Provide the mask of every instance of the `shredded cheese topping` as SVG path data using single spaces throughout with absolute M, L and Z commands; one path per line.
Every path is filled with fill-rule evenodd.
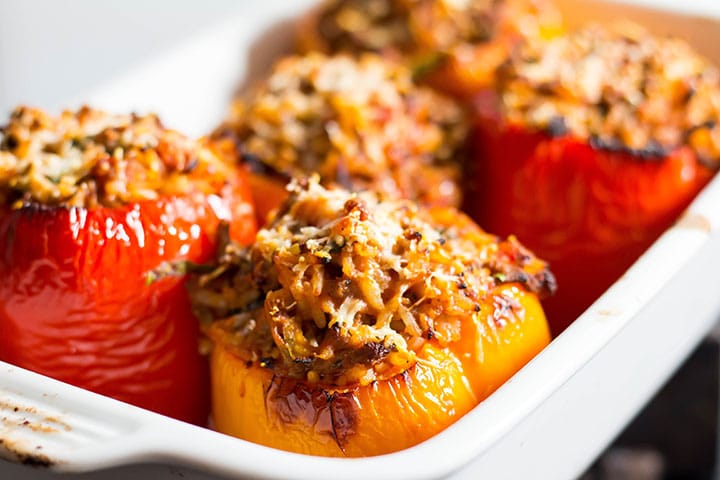
M 285 58 L 276 65 L 268 79 L 254 92 L 235 103 L 233 116 L 214 134 L 217 139 L 229 134 L 237 136 L 242 156 L 249 163 L 257 162 L 287 177 L 319 173 L 324 184 L 337 184 L 352 190 L 374 189 L 390 196 L 408 198 L 431 204 L 458 205 L 460 201 L 459 174 L 459 156 L 467 129 L 464 113 L 456 103 L 426 88 L 415 86 L 409 69 L 373 55 L 365 55 L 358 59 L 342 56 L 328 57 L 314 52 L 306 56 Z
M 231 167 L 220 160 L 210 149 L 175 132 L 164 128 L 156 116 L 114 115 L 84 107 L 76 111 L 65 111 L 55 118 L 40 110 L 28 107 L 19 107 L 12 113 L 8 124 L 0 129 L 0 203 L 17 208 L 28 203 L 82 207 L 116 206 L 135 201 L 152 200 L 164 195 L 182 194 L 194 190 L 210 193 L 219 191 L 231 174 Z
M 482 231 L 461 213 L 449 208 L 425 210 L 408 201 L 390 200 L 371 192 L 353 193 L 340 189 L 326 189 L 313 180 L 296 181 L 290 186 L 291 196 L 269 226 L 260 231 L 255 244 L 247 250 L 229 246 L 215 271 L 199 278 L 191 293 L 198 316 L 208 322 L 219 321 L 226 335 L 223 341 L 235 346 L 240 357 L 273 368 L 277 374 L 333 385 L 365 384 L 402 373 L 416 363 L 416 353 L 427 340 L 445 346 L 459 340 L 461 324 L 481 314 L 480 301 L 502 282 L 519 282 L 542 295 L 553 292 L 554 280 L 544 264 L 511 238 L 504 241 Z
M 503 111 L 510 122 L 546 130 L 555 135 L 570 134 L 590 141 L 598 147 L 614 150 L 626 150 L 644 157 L 659 158 L 681 145 L 689 145 L 706 164 L 716 167 L 720 165 L 720 72 L 682 40 L 654 36 L 639 26 L 628 23 L 618 23 L 609 28 L 591 25 L 554 40 L 545 46 L 529 44 L 513 60 L 504 73 L 500 88 Z

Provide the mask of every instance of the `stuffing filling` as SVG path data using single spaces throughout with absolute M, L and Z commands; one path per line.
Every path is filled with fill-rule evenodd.
M 84 107 L 76 111 L 64 111 L 57 117 L 53 117 L 40 110 L 27 107 L 19 107 L 10 116 L 9 123 L 0 129 L 0 203 L 15 208 L 31 203 L 53 206 L 83 207 L 94 208 L 103 206 L 112 207 L 145 200 L 153 200 L 165 195 L 179 195 L 194 191 L 213 193 L 218 192 L 232 175 L 231 166 L 223 162 L 207 147 L 163 126 L 156 116 L 114 115 Z
M 336 184 L 351 190 L 372 189 L 393 197 L 403 197 L 430 204 L 458 205 L 460 201 L 459 160 L 467 129 L 464 113 L 456 103 L 426 88 L 415 86 L 409 69 L 373 55 L 366 55 L 356 60 L 346 56 L 330 57 L 315 53 L 300 57 L 289 57 L 279 62 L 268 79 L 253 93 L 235 104 L 233 116 L 214 135 L 215 139 L 233 137 L 245 162 L 263 174 L 273 172 L 285 178 L 319 173 L 324 185 Z
M 593 24 L 566 36 L 557 38 L 543 47 L 527 44 L 502 72 L 500 87 L 502 109 L 509 122 L 544 130 L 554 135 L 572 134 L 600 148 L 625 151 L 647 158 L 660 158 L 679 146 L 687 145 L 693 149 L 701 161 L 713 167 L 720 167 L 720 72 L 682 40 L 654 36 L 635 24 L 622 23 L 606 29 Z
M 290 196 L 269 226 L 261 230 L 254 245 L 244 249 L 228 243 L 215 268 L 196 279 L 190 288 L 196 314 L 205 324 L 210 337 L 232 348 L 241 359 L 270 368 L 278 375 L 332 386 L 363 385 L 400 374 L 416 363 L 416 354 L 428 340 L 443 347 L 459 340 L 461 324 L 492 313 L 483 301 L 500 283 L 517 282 L 542 296 L 552 293 L 556 286 L 546 264 L 524 249 L 512 236 L 505 241 L 484 232 L 461 213 L 449 208 L 423 209 L 408 201 L 388 199 L 377 193 L 352 193 L 342 189 L 325 189 L 315 179 L 293 181 Z
M 357 53 L 365 51 L 398 53 L 412 56 L 433 53 L 450 53 L 455 47 L 465 48 L 485 43 L 505 34 L 518 35 L 529 39 L 547 36 L 546 29 L 557 29 L 561 22 L 557 11 L 549 1 L 532 0 L 329 0 L 320 8 L 314 27 L 317 31 L 303 33 L 319 37 L 324 51 Z

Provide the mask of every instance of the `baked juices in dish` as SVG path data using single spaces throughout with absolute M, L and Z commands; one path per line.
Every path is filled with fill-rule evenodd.
M 285 187 L 290 177 L 318 173 L 324 185 L 336 184 L 351 190 L 373 189 L 392 197 L 402 197 L 433 205 L 458 205 L 460 201 L 459 175 L 460 169 L 459 157 L 465 141 L 467 129 L 465 114 L 456 103 L 428 89 L 414 85 L 410 71 L 405 67 L 368 54 L 356 59 L 346 56 L 327 56 L 318 53 L 285 58 L 277 63 L 270 75 L 257 89 L 235 103 L 231 117 L 212 135 L 215 146 L 231 157 L 238 156 L 249 169 L 259 219 L 264 222 L 268 215 L 287 195 Z
M 310 13 L 300 25 L 297 44 L 300 51 L 343 52 L 355 54 L 362 52 L 375 52 L 394 58 L 401 58 L 413 67 L 417 79 L 425 81 L 441 91 L 459 96 L 466 96 L 493 83 L 495 68 L 505 62 L 510 52 L 521 42 L 541 42 L 556 36 L 563 31 L 561 16 L 550 0 L 330 0 Z
M 486 233 L 456 209 L 440 207 L 425 210 L 408 201 L 386 199 L 374 192 L 353 193 L 340 189 L 325 189 L 314 180 L 291 183 L 290 196 L 268 226 L 259 231 L 256 242 L 247 249 L 228 244 L 213 272 L 193 280 L 190 288 L 195 310 L 212 342 L 211 362 L 213 421 L 219 431 L 279 449 L 322 456 L 365 456 L 387 453 L 415 445 L 447 427 L 489 395 L 550 342 L 549 331 L 538 298 L 554 291 L 554 278 L 545 265 L 511 237 L 505 240 Z
M 182 277 L 153 278 L 153 272 L 167 262 L 212 260 L 216 249 L 216 232 L 221 221 L 230 223 L 232 236 L 238 243 L 250 243 L 255 233 L 254 215 L 245 178 L 203 144 L 164 128 L 156 116 L 112 115 L 87 108 L 53 117 L 36 109 L 22 107 L 15 110 L 0 133 L 0 278 L 0 359 L 99 393 L 189 422 L 204 424 L 209 413 L 207 363 L 198 350 L 198 323 L 193 317 Z
M 607 29 L 591 25 L 538 49 L 529 44 L 502 70 L 497 87 L 476 97 L 477 127 L 472 137 L 475 151 L 471 161 L 465 209 L 485 228 L 499 234 L 515 234 L 532 250 L 548 260 L 558 281 L 559 293 L 544 305 L 554 333 L 559 333 L 598 297 L 675 221 L 720 165 L 720 84 L 718 71 L 681 40 L 654 37 L 636 25 L 623 23 Z

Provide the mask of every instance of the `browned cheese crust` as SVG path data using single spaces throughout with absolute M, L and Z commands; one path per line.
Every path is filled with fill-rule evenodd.
M 316 53 L 301 57 L 288 57 L 278 63 L 267 80 L 255 91 L 235 103 L 233 116 L 214 135 L 216 139 L 235 137 L 245 163 L 260 171 L 273 171 L 287 178 L 318 172 L 324 184 L 337 184 L 352 190 L 374 189 L 389 196 L 409 198 L 424 203 L 458 205 L 460 201 L 458 182 L 460 156 L 467 129 L 464 113 L 456 103 L 426 88 L 414 86 L 409 69 L 373 55 L 366 55 L 356 60 L 346 56 L 329 57 Z
M 451 208 L 423 209 L 408 201 L 387 199 L 378 194 L 323 188 L 314 180 L 293 182 L 290 197 L 269 226 L 259 232 L 256 243 L 247 250 L 228 245 L 215 270 L 199 278 L 190 289 L 196 312 L 203 322 L 222 321 L 223 344 L 232 346 L 240 358 L 272 368 L 277 375 L 337 386 L 363 384 L 395 376 L 413 366 L 424 341 L 433 341 L 443 346 L 459 340 L 461 322 L 481 314 L 483 299 L 498 285 L 515 281 L 542 296 L 554 292 L 555 282 L 546 264 L 527 251 L 512 237 L 502 240 L 481 230 L 464 215 Z
M 11 114 L 8 124 L 0 129 L 0 205 L 9 205 L 16 208 L 29 203 L 35 203 L 50 206 L 98 207 L 103 206 L 113 207 L 139 201 L 156 199 L 161 196 L 183 194 L 193 191 L 211 193 L 219 191 L 232 173 L 231 167 L 222 161 L 207 147 L 163 126 L 155 115 L 114 115 L 84 107 L 76 111 L 65 111 L 55 118 L 38 109 L 20 106 Z
M 571 134 L 576 137 L 589 140 L 596 146 L 613 150 L 625 150 L 649 158 L 659 158 L 681 145 L 689 145 L 707 165 L 720 167 L 720 72 L 681 39 L 655 36 L 635 24 L 623 22 L 609 27 L 591 25 L 554 40 L 545 46 L 526 45 L 505 69 L 499 86 L 503 111 L 509 122 L 548 131 L 554 135 Z

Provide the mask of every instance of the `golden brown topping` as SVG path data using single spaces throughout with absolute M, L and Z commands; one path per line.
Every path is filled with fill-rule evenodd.
M 270 225 L 259 232 L 256 243 L 247 251 L 229 246 L 216 271 L 201 277 L 191 293 L 199 318 L 209 321 L 220 319 L 229 338 L 222 341 L 235 346 L 239 357 L 273 368 L 279 375 L 342 386 L 389 378 L 410 368 L 416 361 L 416 353 L 427 340 L 443 346 L 459 340 L 461 323 L 480 314 L 482 300 L 500 283 L 517 281 L 542 294 L 554 291 L 554 280 L 544 264 L 511 238 L 503 242 L 481 230 L 466 217 L 451 208 L 421 209 L 407 201 L 385 199 L 371 192 L 354 193 L 321 187 L 316 180 L 293 182 L 290 197 Z
M 514 60 L 504 73 L 501 87 L 503 108 L 510 122 L 547 130 L 555 134 L 569 133 L 603 148 L 626 150 L 648 157 L 659 157 L 682 144 L 690 144 L 704 161 L 717 167 L 720 163 L 720 127 L 716 124 L 720 116 L 720 73 L 682 40 L 656 37 L 635 24 L 619 23 L 610 28 L 591 25 L 566 36 L 558 38 L 541 48 L 529 44 Z
M 230 167 L 221 161 L 207 148 L 174 131 L 165 129 L 156 116 L 112 115 L 85 107 L 75 112 L 66 110 L 58 117 L 52 117 L 40 110 L 27 107 L 19 107 L 12 113 L 9 123 L 0 129 L 0 203 L 17 207 L 27 203 L 89 207 L 124 205 L 129 202 L 155 199 L 163 195 L 183 194 L 193 190 L 209 193 L 219 191 L 229 177 Z
M 501 35 L 510 34 L 528 38 L 541 38 L 554 34 L 545 29 L 557 29 L 560 23 L 559 15 L 550 2 L 542 0 L 327 0 L 316 15 L 314 24 L 306 26 L 310 30 L 301 32 L 300 47 L 307 50 L 319 48 L 324 51 L 357 53 L 365 51 L 382 52 L 398 52 L 404 55 L 419 56 L 435 53 L 447 53 L 456 48 L 467 48 L 484 43 Z
M 390 196 L 410 198 L 426 203 L 455 205 L 459 203 L 458 172 L 458 152 L 464 140 L 466 128 L 463 112 L 454 102 L 431 91 L 414 85 L 409 70 L 369 54 L 355 61 L 347 56 L 327 57 L 318 53 L 302 57 L 290 57 L 279 62 L 267 81 L 249 98 L 237 102 L 233 118 L 215 136 L 223 135 L 230 129 L 237 135 L 243 155 L 289 177 L 319 172 L 324 184 L 337 184 L 353 190 L 374 189 Z

